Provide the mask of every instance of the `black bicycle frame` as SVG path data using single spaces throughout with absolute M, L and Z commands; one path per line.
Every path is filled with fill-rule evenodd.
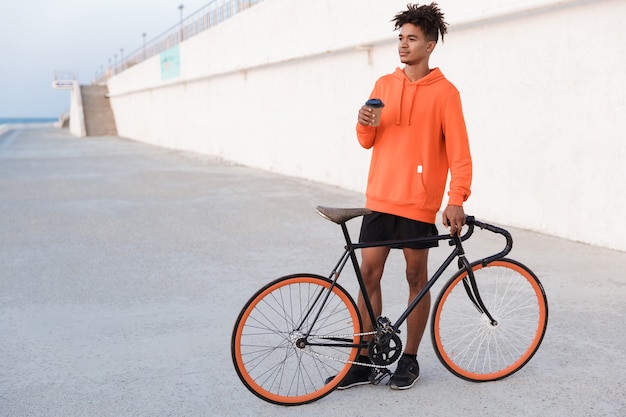
M 369 296 L 366 291 L 364 281 L 358 263 L 355 250 L 371 247 L 391 246 L 391 247 L 409 243 L 426 242 L 434 242 L 444 240 L 450 241 L 450 245 L 454 243 L 455 247 L 450 254 L 438 269 L 427 282 L 423 288 L 409 304 L 405 310 L 395 322 L 392 326 L 395 332 L 399 332 L 399 328 L 406 320 L 412 311 L 430 290 L 435 283 L 454 260 L 455 258 L 459 257 L 464 260 L 464 266 L 471 274 L 471 269 L 465 257 L 464 251 L 461 243 L 461 239 L 457 236 L 441 235 L 425 238 L 417 238 L 408 240 L 388 241 L 361 243 L 352 243 L 350 237 L 347 233 L 347 227 L 343 224 L 341 224 L 347 244 L 346 251 L 348 252 L 353 264 L 359 285 L 372 324 L 376 323 L 376 318 Z
M 462 242 L 468 239 L 472 234 L 475 226 L 503 235 L 506 239 L 505 249 L 494 255 L 476 262 L 485 265 L 508 254 L 512 248 L 512 236 L 505 230 L 476 220 L 471 216 L 467 216 L 468 231 L 462 236 L 441 235 L 430 237 L 401 240 L 359 243 L 353 243 L 345 222 L 340 224 L 346 243 L 345 250 L 329 277 L 332 282 L 331 287 L 325 291 L 327 295 L 321 305 L 324 305 L 348 260 L 351 260 L 372 326 L 376 329 L 377 318 L 367 292 L 356 254 L 357 249 L 386 246 L 391 247 L 412 243 L 425 242 L 448 241 L 451 246 L 455 246 L 450 254 L 428 281 L 392 326 L 393 330 L 398 333 L 401 325 L 405 322 L 412 311 L 457 257 L 459 258 L 459 270 L 465 269 L 468 276 L 464 278 L 464 284 L 468 297 L 480 313 L 484 314 L 489 318 L 492 325 L 497 325 L 497 321 L 492 316 L 486 307 L 480 295 L 470 262 L 466 258 Z M 331 338 L 333 340 L 347 343 L 339 345 L 333 342 L 332 346 L 355 347 L 367 347 L 368 341 L 356 345 L 347 339 L 339 338 Z M 309 345 L 322 346 L 328 346 L 332 344 L 320 343 L 308 343 Z M 310 310 L 298 327 L 300 329 L 312 311 Z M 321 312 L 320 308 L 312 323 L 316 322 Z M 316 298 L 315 305 L 324 292 L 320 292 Z

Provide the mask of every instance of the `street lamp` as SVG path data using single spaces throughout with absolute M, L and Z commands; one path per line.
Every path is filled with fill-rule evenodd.
M 184 5 L 182 4 L 181 3 L 178 7 L 178 8 L 180 12 L 180 35 L 181 43 L 184 39 L 183 24 L 183 11 Z
M 143 50 L 144 60 L 148 59 L 147 58 L 146 47 L 146 32 L 142 33 L 143 43 Z

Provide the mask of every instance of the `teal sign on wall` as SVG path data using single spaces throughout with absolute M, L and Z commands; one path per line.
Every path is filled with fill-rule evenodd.
M 160 54 L 161 79 L 165 80 L 173 78 L 180 76 L 180 60 L 179 45 L 165 51 Z

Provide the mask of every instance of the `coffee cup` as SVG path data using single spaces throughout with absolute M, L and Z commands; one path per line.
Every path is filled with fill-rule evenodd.
M 379 126 L 380 124 L 380 119 L 382 111 L 384 104 L 382 100 L 375 98 L 373 98 L 368 100 L 365 104 L 367 106 L 372 108 L 373 110 L 375 119 L 371 126 Z

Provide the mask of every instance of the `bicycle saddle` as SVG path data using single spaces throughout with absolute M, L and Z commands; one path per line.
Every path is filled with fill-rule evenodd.
M 373 213 L 370 209 L 364 208 L 338 208 L 326 207 L 318 206 L 316 210 L 318 214 L 327 219 L 335 223 L 340 224 L 344 223 L 353 218 Z

